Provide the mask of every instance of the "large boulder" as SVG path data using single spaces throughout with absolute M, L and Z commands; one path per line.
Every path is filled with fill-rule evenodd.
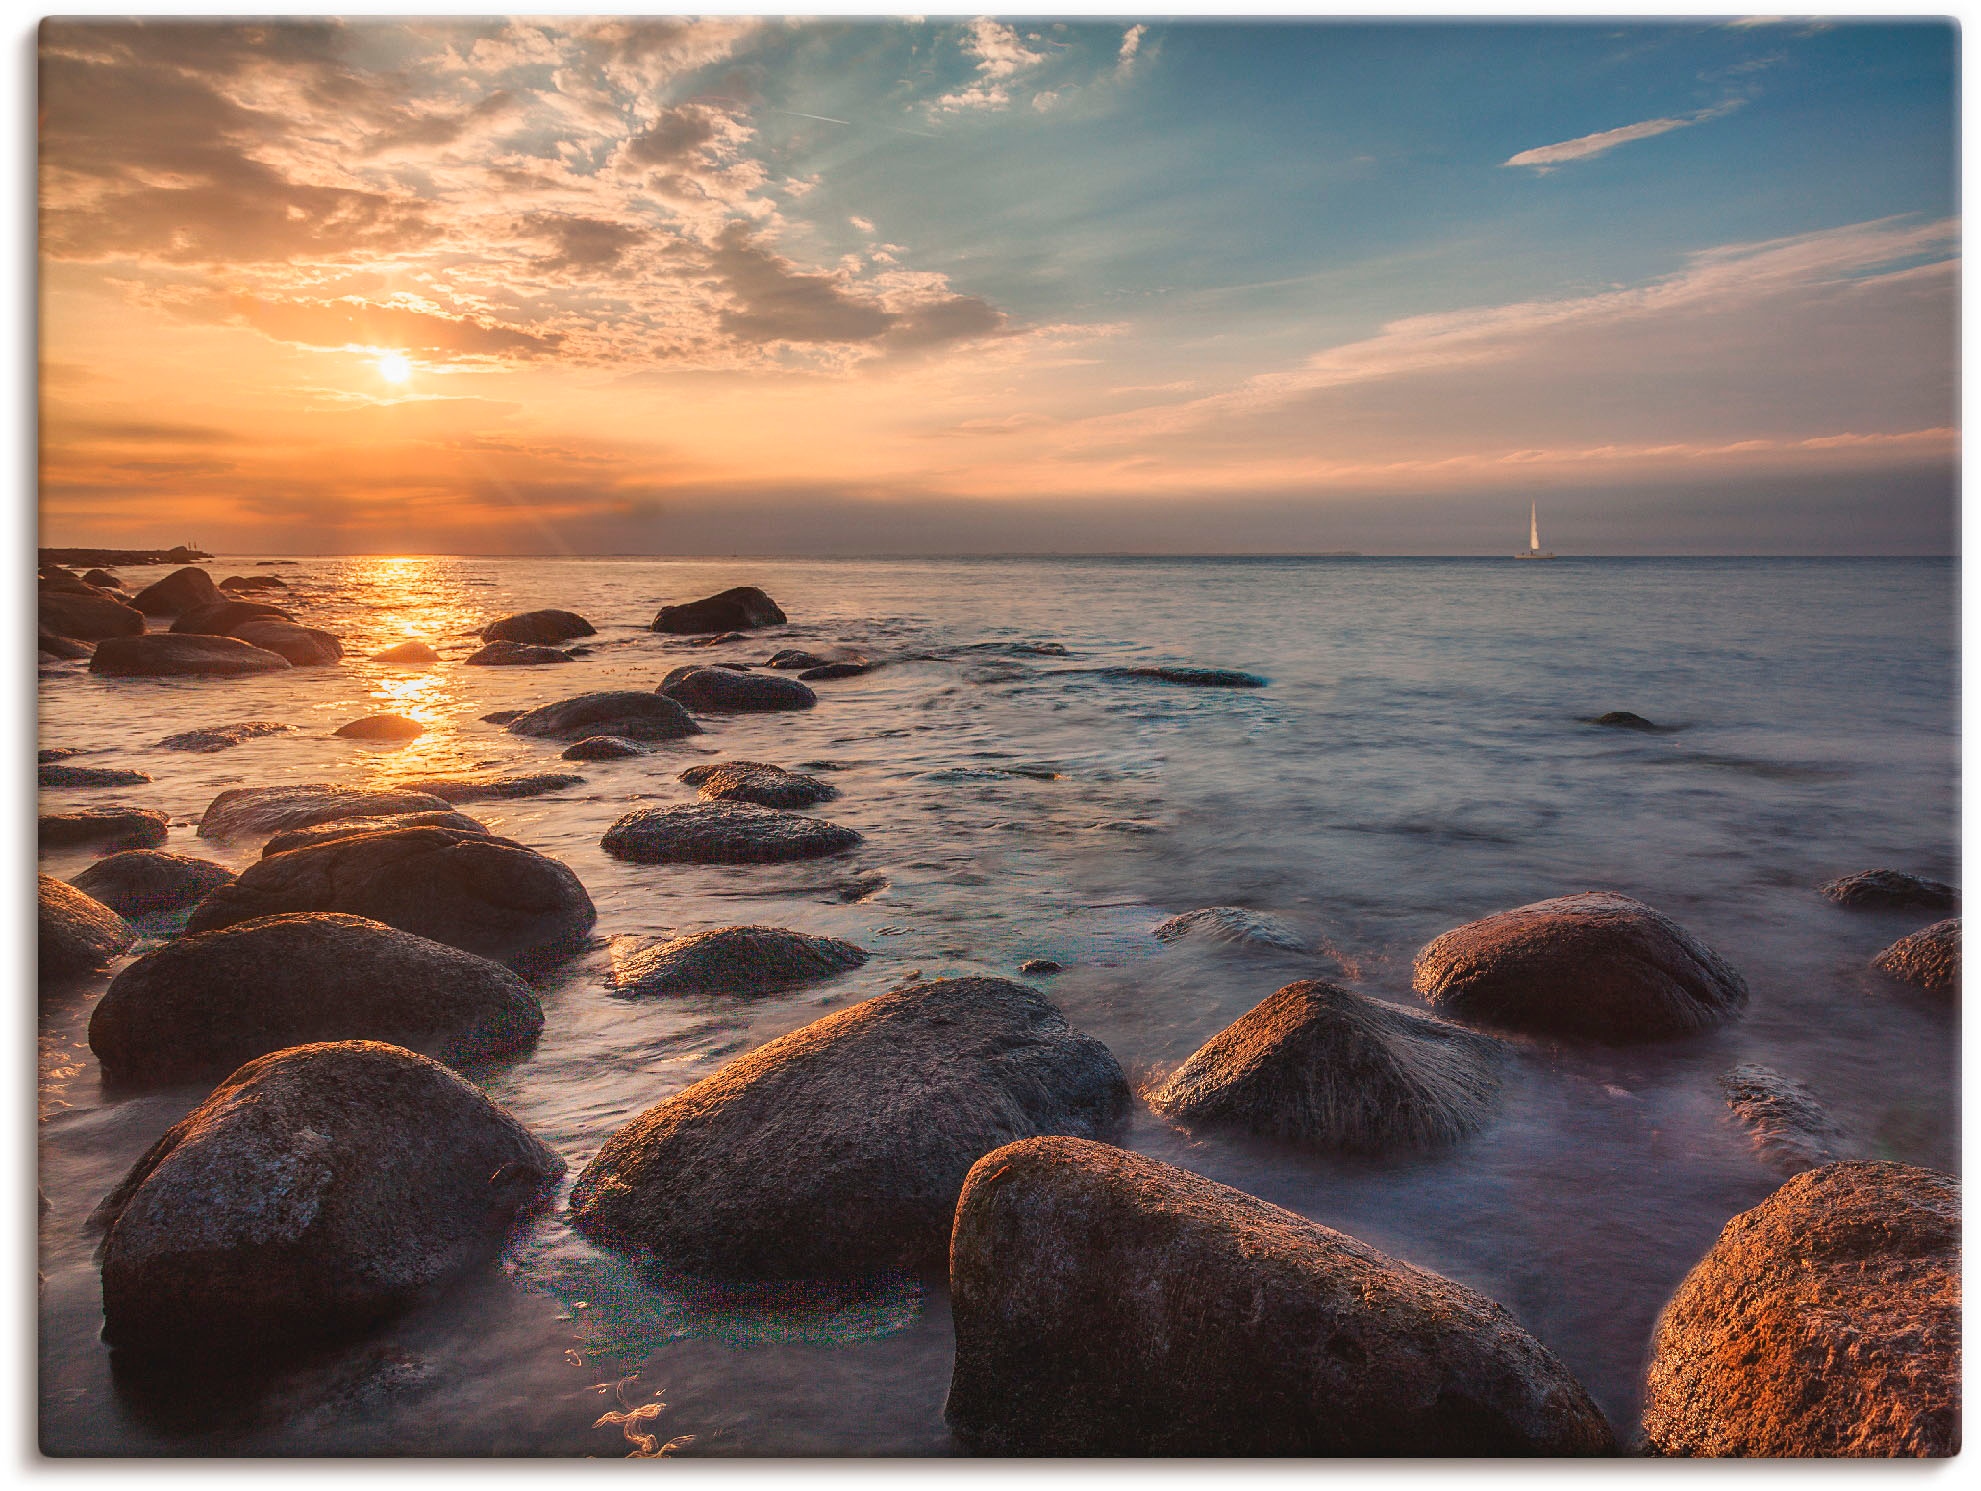
M 596 635 L 596 628 L 584 617 L 568 611 L 547 609 L 509 615 L 487 624 L 479 634 L 483 640 L 549 646 L 570 639 Z
M 1742 974 L 1671 919 L 1635 899 L 1609 892 L 1585 892 L 1534 903 L 1460 926 L 1430 942 L 1415 957 L 1414 988 L 1442 1011 L 1472 1022 L 1524 1031 L 1582 1037 L 1613 1044 L 1689 1036 L 1737 1016 L 1747 1004 L 1748 991 Z
M 956 1352 L 944 1417 L 969 1449 L 979 1453 L 1060 1456 L 1469 1456 L 1612 1454 L 1615 1440 L 1601 1412 L 1561 1363 L 1493 1300 L 1291 1212 L 1146 1156 L 1079 1139 L 1040 1137 L 990 1152 L 972 1168 L 957 1207 L 949 1262 Z
M 128 677 L 195 676 L 240 676 L 287 670 L 291 665 L 287 658 L 238 638 L 201 635 L 154 633 L 142 636 L 111 636 L 99 642 L 88 669 L 92 674 Z
M 1187 941 L 1234 944 L 1249 950 L 1300 953 L 1309 951 L 1308 944 L 1299 935 L 1271 916 L 1235 906 L 1211 906 L 1185 912 L 1169 918 L 1152 929 L 1153 936 L 1167 944 Z
M 146 1355 L 231 1359 L 355 1332 L 404 1309 L 433 1287 L 496 1255 L 519 1212 L 537 1203 L 565 1167 L 559 1157 L 474 1087 L 437 1062 L 390 1045 L 357 1041 L 303 1046 L 267 1055 L 239 1069 L 146 1153 L 101 1207 L 104 1338 L 118 1349 Z
M 293 1046 L 323 1041 L 372 1040 L 408 1048 L 455 1067 L 527 1046 L 543 1028 L 543 1011 L 531 988 L 506 967 L 482 957 L 357 916 L 316 913 L 271 916 L 179 939 L 137 960 L 117 975 L 91 1015 L 87 1039 L 107 1074 L 126 1082 L 171 1083 L 224 1075 L 252 1058 Z
M 863 842 L 860 833 L 818 818 L 741 803 L 716 802 L 633 810 L 616 821 L 601 839 L 603 849 L 618 858 L 643 863 L 772 863 L 812 858 L 843 852 Z
M 755 629 L 784 624 L 787 616 L 764 591 L 756 587 L 743 585 L 700 600 L 661 608 L 652 624 L 652 631 L 677 634 L 698 634 Z
M 1956 990 L 1960 981 L 1960 918 L 1944 920 L 1898 940 L 1880 952 L 1872 961 L 1872 966 L 1890 976 L 1934 992 Z
M 1853 908 L 1902 908 L 1915 905 L 1933 909 L 1952 909 L 1958 899 L 1958 892 L 1948 884 L 1887 868 L 1881 868 L 1857 873 L 1828 882 L 1819 887 L 1820 893 L 1837 904 Z
M 1862 1161 L 1833 1164 L 1798 1174 L 1757 1207 L 1734 1217 L 1666 1305 L 1654 1335 L 1642 1420 L 1649 1450 L 1667 1456 L 1782 1458 L 1841 1457 L 1943 1457 L 1958 1454 L 1960 1394 L 1960 1196 L 1952 1176 L 1901 1164 Z
M 530 666 L 565 663 L 576 660 L 572 653 L 548 646 L 526 644 L 508 641 L 495 641 L 487 644 L 463 660 L 464 666 Z
M 293 621 L 292 613 L 270 604 L 233 599 L 223 599 L 214 603 L 197 607 L 180 615 L 172 624 L 170 632 L 180 634 L 233 635 L 239 624 L 261 620 L 276 620 Z
M 693 1274 L 729 1278 L 825 1278 L 938 1262 L 944 1254 L 958 1191 L 976 1158 L 1010 1140 L 1043 1133 L 1093 1134 L 1125 1112 L 1130 1093 L 1119 1065 L 1100 1042 L 1070 1030 L 1059 1012 L 1032 988 L 996 978 L 960 978 L 900 988 L 820 1019 L 767 1044 L 642 1114 L 611 1137 L 583 1173 L 570 1197 L 573 1222 L 592 1237 L 652 1253 Z
M 766 926 L 733 926 L 676 938 L 660 944 L 625 952 L 615 947 L 611 976 L 613 990 L 622 995 L 762 995 L 827 979 L 864 964 L 870 956 L 862 947 L 837 939 Z
M 703 712 L 764 712 L 809 709 L 816 705 L 817 697 L 813 689 L 791 678 L 735 671 L 727 668 L 692 667 L 673 671 L 659 688 L 662 693 L 688 708 Z
M 41 979 L 70 979 L 102 967 L 131 946 L 137 936 L 120 915 L 82 891 L 44 874 L 38 877 L 38 971 Z
M 293 667 L 328 666 L 343 657 L 341 639 L 326 631 L 278 619 L 261 619 L 239 623 L 233 628 L 232 635 L 257 647 L 284 657 Z
M 584 776 L 565 772 L 545 772 L 513 775 L 486 774 L 461 777 L 410 779 L 397 784 L 399 790 L 426 794 L 453 803 L 489 800 L 504 800 L 536 796 L 584 784 Z
M 86 585 L 99 589 L 122 591 L 124 587 L 122 580 L 114 574 L 100 567 L 88 570 L 81 578 Z
M 1723 1074 L 1719 1081 L 1732 1117 L 1747 1133 L 1757 1158 L 1783 1175 L 1790 1175 L 1857 1156 L 1858 1146 L 1805 1085 L 1759 1064 L 1744 1063 Z
M 62 637 L 93 641 L 114 637 L 142 635 L 145 630 L 145 614 L 115 597 L 94 593 L 80 593 L 42 590 L 38 598 L 38 619 L 41 627 Z
M 387 713 L 367 716 L 347 722 L 332 732 L 336 736 L 356 739 L 401 742 L 413 739 L 425 733 L 425 726 L 418 721 L 401 715 Z
M 124 918 L 135 918 L 179 910 L 196 902 L 218 886 L 233 881 L 234 872 L 209 860 L 141 848 L 123 851 L 98 860 L 73 878 L 72 884 Z
M 430 664 L 438 661 L 439 655 L 435 649 L 423 642 L 410 641 L 372 654 L 372 660 L 398 664 L 419 665 Z
M 291 786 L 229 789 L 218 794 L 206 808 L 198 828 L 199 837 L 228 837 L 279 832 L 344 819 L 449 810 L 450 803 L 429 794 L 389 789 L 372 789 L 323 784 L 304 784 Z
M 734 801 L 781 809 L 808 807 L 838 797 L 837 788 L 815 777 L 788 771 L 771 764 L 747 761 L 726 761 L 692 766 L 679 773 L 677 781 L 698 787 L 701 798 L 710 801 Z
M 578 696 L 526 711 L 508 722 L 507 729 L 526 736 L 570 741 L 601 733 L 642 741 L 672 739 L 701 733 L 701 728 L 681 705 L 659 694 L 636 691 L 605 691 Z
M 1430 1148 L 1455 1142 L 1480 1128 L 1496 1104 L 1502 1081 L 1503 1046 L 1489 1036 L 1317 981 L 1289 983 L 1210 1039 L 1148 1099 L 1155 1111 L 1184 1124 L 1225 1124 L 1338 1150 L 1373 1153 Z
M 204 569 L 190 566 L 178 570 L 138 592 L 133 603 L 140 612 L 153 616 L 178 615 L 221 602 L 226 599 Z
M 178 733 L 164 738 L 157 743 L 160 748 L 201 753 L 210 753 L 234 747 L 248 740 L 295 731 L 298 727 L 282 723 L 262 721 L 248 721 Z
M 168 818 L 163 812 L 120 806 L 107 806 L 39 816 L 38 825 L 38 843 L 43 850 L 80 844 L 96 844 L 100 850 L 153 847 L 166 841 L 168 834 Z
M 366 918 L 511 965 L 532 965 L 573 951 L 595 923 L 596 908 L 570 868 L 510 840 L 458 829 L 419 827 L 335 839 L 266 857 L 245 869 L 233 884 L 216 889 L 194 909 L 187 931 L 212 931 L 259 917 L 297 912 L 341 912 Z
M 338 839 L 413 827 L 440 827 L 485 834 L 490 832 L 486 825 L 466 814 L 450 809 L 340 819 L 277 833 L 268 839 L 261 850 L 263 857 Z

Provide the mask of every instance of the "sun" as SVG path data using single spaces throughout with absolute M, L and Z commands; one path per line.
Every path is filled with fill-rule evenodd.
M 411 361 L 401 352 L 386 352 L 377 359 L 377 367 L 380 374 L 389 384 L 401 384 L 407 381 L 413 371 Z

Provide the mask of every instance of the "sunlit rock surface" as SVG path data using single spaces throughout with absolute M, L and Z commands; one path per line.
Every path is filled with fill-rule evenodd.
M 137 935 L 116 912 L 75 887 L 45 875 L 38 876 L 37 959 L 39 975 L 42 980 L 72 978 L 105 965 L 132 945 Z
M 168 834 L 168 819 L 164 813 L 153 810 L 113 805 L 39 816 L 38 839 L 42 849 L 82 844 L 96 844 L 100 850 L 153 847 L 166 841 Z
M 292 666 L 288 658 L 238 637 L 152 633 L 141 636 L 108 636 L 98 643 L 88 668 L 92 674 L 123 677 L 194 676 L 242 676 L 283 670 Z
M 698 787 L 701 798 L 711 801 L 740 801 L 764 807 L 786 809 L 810 806 L 838 797 L 838 788 L 815 777 L 789 771 L 774 765 L 749 761 L 728 761 L 692 766 L 680 772 L 676 780 Z
M 868 952 L 843 940 L 766 926 L 734 926 L 692 934 L 648 947 L 622 951 L 615 947 L 611 976 L 613 989 L 623 995 L 667 995 L 700 994 L 760 995 L 821 981 L 866 963 Z
M 294 829 L 339 819 L 445 810 L 451 805 L 438 797 L 418 792 L 350 787 L 328 784 L 301 784 L 292 786 L 229 789 L 218 794 L 204 811 L 198 830 L 200 837 L 225 837 Z
M 1881 951 L 1873 960 L 1874 967 L 1890 976 L 1933 992 L 1956 990 L 1960 982 L 1960 918 L 1950 918 L 1902 938 Z
M 478 635 L 485 641 L 548 646 L 571 639 L 596 635 L 596 628 L 585 617 L 569 611 L 546 609 L 509 615 L 487 624 Z
M 209 860 L 141 848 L 123 851 L 100 859 L 72 878 L 71 883 L 123 917 L 132 918 L 181 909 L 201 899 L 215 887 L 233 881 L 234 872 Z
M 770 863 L 819 857 L 846 851 L 863 842 L 860 833 L 819 818 L 737 802 L 715 802 L 634 810 L 615 822 L 600 841 L 606 852 L 622 859 L 646 863 Z

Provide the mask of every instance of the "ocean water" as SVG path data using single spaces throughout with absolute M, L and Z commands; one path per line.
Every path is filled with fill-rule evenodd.
M 103 681 L 71 663 L 42 670 L 40 742 L 152 774 L 146 787 L 42 793 L 43 811 L 115 800 L 169 811 L 172 850 L 245 866 L 260 844 L 197 839 L 198 815 L 223 788 L 305 782 L 375 783 L 476 769 L 581 771 L 584 785 L 542 797 L 464 806 L 497 831 L 568 862 L 598 904 L 596 946 L 538 981 L 548 1024 L 529 1054 L 469 1072 L 578 1170 L 621 1123 L 763 1042 L 902 979 L 1015 970 L 1033 956 L 1067 965 L 1038 984 L 1145 1089 L 1276 987 L 1315 975 L 1409 1006 L 1412 954 L 1434 935 L 1481 914 L 1580 889 L 1615 888 L 1661 907 L 1743 970 L 1754 995 L 1745 1019 L 1693 1040 L 1617 1049 L 1523 1039 L 1497 1119 L 1471 1141 L 1425 1157 L 1369 1161 L 1164 1122 L 1141 1107 L 1117 1141 L 1292 1209 L 1497 1298 L 1572 1369 L 1628 1441 L 1655 1314 L 1727 1219 L 1779 1185 L 1726 1114 L 1716 1076 L 1756 1060 L 1809 1085 L 1872 1156 L 1958 1170 L 1958 1031 L 1953 1002 L 1884 981 L 1866 960 L 1935 913 L 1841 911 L 1814 892 L 1831 876 L 1886 865 L 1958 883 L 1956 566 L 1919 560 L 979 560 L 316 559 L 257 571 L 245 555 L 207 568 L 283 576 L 301 618 L 345 637 L 344 665 L 240 680 Z M 206 1088 L 107 1089 L 83 1036 L 107 977 L 41 1001 L 40 1446 L 49 1455 L 626 1455 L 642 1435 L 693 1436 L 681 1455 L 955 1454 L 940 1415 L 952 1340 L 944 1279 L 891 1274 L 836 1287 L 711 1288 L 590 1245 L 552 1209 L 521 1227 L 501 1259 L 364 1339 L 273 1370 L 146 1376 L 104 1349 L 90 1209 Z M 707 719 L 708 733 L 626 761 L 573 764 L 478 717 L 606 687 L 647 688 L 684 659 L 760 660 L 779 646 L 850 645 L 887 666 L 820 686 L 813 712 Z M 841 796 L 817 811 L 866 835 L 851 855 L 784 867 L 637 866 L 606 858 L 598 838 L 632 803 L 691 801 L 678 770 L 717 757 L 826 763 Z M 764 1000 L 620 1000 L 606 986 L 614 947 L 744 921 L 850 938 L 875 956 L 839 981 Z M 589 657 L 557 668 L 462 668 L 483 621 L 541 605 L 579 610 L 600 628 Z M 793 623 L 708 650 L 645 630 L 657 606 L 745 582 L 765 586 Z M 1321 951 L 1301 957 L 1158 944 L 1149 928 L 1172 913 L 1217 903 L 1274 913 Z M 1271 681 L 1245 692 L 1104 678 L 1094 668 L 1148 661 L 1242 668 Z M 253 718 L 301 728 L 207 756 L 157 748 L 173 732 Z M 334 738 L 337 724 L 383 709 L 418 716 L 428 733 L 398 749 Z M 441 648 L 441 664 L 414 670 L 364 659 L 415 636 Z M 1587 723 L 1614 708 L 1680 728 L 1644 736 Z M 45 854 L 44 873 L 77 874 L 88 850 Z

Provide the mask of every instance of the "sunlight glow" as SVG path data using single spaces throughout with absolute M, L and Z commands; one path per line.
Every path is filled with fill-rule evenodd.
M 402 384 L 410 378 L 412 371 L 412 363 L 402 352 L 386 352 L 377 359 L 377 367 L 380 374 L 389 384 Z

